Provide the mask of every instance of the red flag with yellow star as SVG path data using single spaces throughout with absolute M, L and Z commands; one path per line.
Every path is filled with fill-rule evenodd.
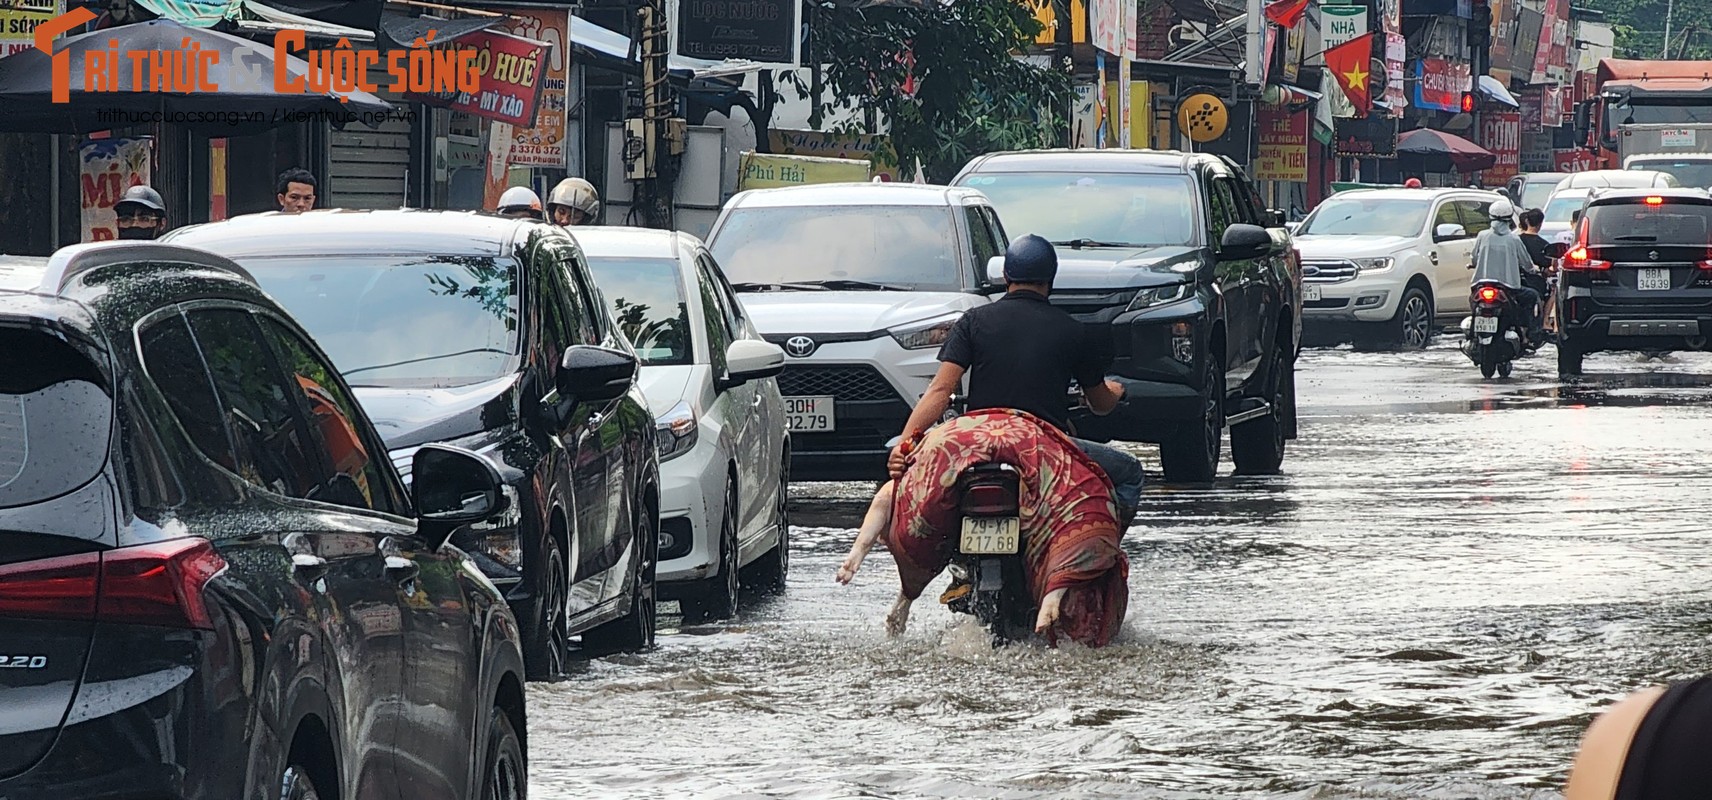
M 1365 116 L 1371 108 L 1371 65 L 1373 33 L 1368 33 L 1325 51 L 1323 55 L 1326 68 L 1333 76 L 1359 114 Z

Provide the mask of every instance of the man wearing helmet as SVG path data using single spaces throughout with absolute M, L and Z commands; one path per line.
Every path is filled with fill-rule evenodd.
M 1473 250 L 1474 282 L 1494 281 L 1510 289 L 1519 306 L 1527 311 L 1532 322 L 1529 337 L 1534 342 L 1540 341 L 1539 293 L 1524 283 L 1523 274 L 1537 274 L 1537 269 L 1525 243 L 1515 229 L 1514 208 L 1508 200 L 1498 200 L 1491 205 L 1488 212 L 1493 225 L 1487 230 L 1481 231 L 1476 238 Z
M 166 213 L 161 196 L 153 189 L 145 185 L 136 185 L 126 190 L 114 208 L 117 224 L 117 238 L 128 240 L 154 240 L 166 231 Z
M 566 178 L 558 183 L 550 194 L 547 206 L 550 221 L 561 226 L 596 225 L 601 205 L 595 187 L 583 178 Z
M 538 195 L 526 187 L 517 186 L 507 189 L 500 197 L 496 210 L 502 216 L 543 220 L 542 205 Z

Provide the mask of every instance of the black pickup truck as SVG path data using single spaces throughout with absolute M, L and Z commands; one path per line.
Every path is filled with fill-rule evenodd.
M 1051 300 L 1085 323 L 1110 327 L 1114 378 L 1126 387 L 1125 401 L 1104 418 L 1081 412 L 1072 419 L 1078 435 L 1088 439 L 1158 443 L 1166 481 L 1206 482 L 1216 475 L 1225 427 L 1230 427 L 1232 455 L 1238 474 L 1274 474 L 1282 464 L 1286 440 L 1296 437 L 1294 372 L 1301 334 L 1300 261 L 1280 213 L 1267 208 L 1242 168 L 1220 155 L 1140 150 L 1051 150 L 989 154 L 972 160 L 952 182 L 987 194 L 1011 236 L 1035 233 L 1057 244 L 1061 263 Z

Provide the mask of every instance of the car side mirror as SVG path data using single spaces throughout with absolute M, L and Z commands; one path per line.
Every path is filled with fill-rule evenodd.
M 1218 255 L 1220 261 L 1250 260 L 1263 257 L 1271 250 L 1273 243 L 1271 234 L 1265 229 L 1258 226 L 1241 223 L 1233 223 L 1227 227 L 1222 238 Z
M 1554 259 L 1561 259 L 1567 253 L 1569 246 L 1561 242 L 1557 242 L 1547 245 L 1543 253 L 1549 258 Z
M 419 448 L 413 456 L 411 485 L 412 499 L 418 515 L 418 533 L 432 549 L 439 549 L 459 527 L 487 519 L 505 510 L 508 501 L 502 490 L 503 481 L 498 471 L 487 459 L 469 450 L 444 444 L 427 444 Z
M 1004 273 L 1005 257 L 996 255 L 988 260 L 986 266 L 986 276 L 989 288 L 996 287 L 1003 288 L 1006 284 Z
M 735 387 L 750 381 L 777 376 L 784 370 L 785 354 L 782 348 L 771 343 L 749 339 L 733 341 L 726 350 L 727 376 L 719 382 L 721 389 Z
M 586 345 L 569 347 L 564 353 L 560 367 L 555 375 L 555 387 L 561 398 L 593 403 L 605 403 L 616 399 L 630 390 L 636 380 L 638 363 L 635 356 L 615 349 Z
M 1463 225 L 1455 223 L 1441 223 L 1435 227 L 1434 237 L 1435 241 L 1445 241 L 1454 239 L 1465 238 L 1467 235 L 1466 229 Z

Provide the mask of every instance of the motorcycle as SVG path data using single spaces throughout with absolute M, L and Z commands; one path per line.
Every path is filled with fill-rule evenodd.
M 1465 337 L 1460 345 L 1460 350 L 1479 367 L 1484 378 L 1491 378 L 1496 374 L 1504 378 L 1511 377 L 1513 360 L 1531 351 L 1531 344 L 1527 338 L 1532 313 L 1516 306 L 1512 290 L 1497 281 L 1480 281 L 1471 286 L 1471 316 L 1463 318 L 1460 327 Z
M 1036 611 L 1027 583 L 1024 558 L 1027 543 L 1022 534 L 1020 515 L 1020 474 L 1010 464 L 986 463 L 967 468 L 958 478 L 956 490 L 961 517 L 959 542 L 949 566 L 955 585 L 967 585 L 966 591 L 946 602 L 952 611 L 969 614 L 990 632 L 995 644 L 1025 640 L 1032 635 Z

